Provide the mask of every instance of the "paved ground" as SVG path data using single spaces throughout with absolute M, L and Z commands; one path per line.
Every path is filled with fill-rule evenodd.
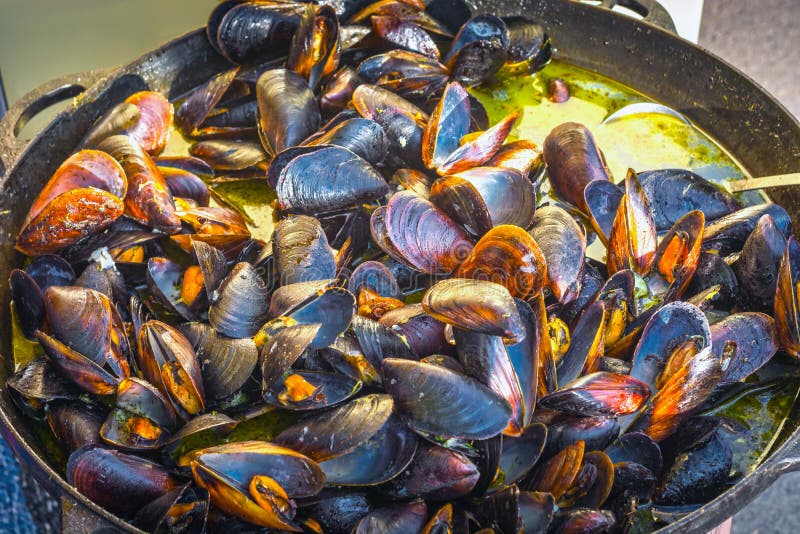
M 198 0 L 161 2 L 145 1 L 134 2 L 137 13 L 156 13 L 145 4 L 160 5 L 159 25 L 149 25 L 146 20 L 132 15 L 125 22 L 126 33 L 120 38 L 120 26 L 91 26 L 90 31 L 75 32 L 74 28 L 84 26 L 91 12 L 101 20 L 109 20 L 95 10 L 106 9 L 109 17 L 125 17 L 124 2 L 101 2 L 94 0 L 79 0 L 71 4 L 67 14 L 46 17 L 50 24 L 44 44 L 50 42 L 36 54 L 28 45 L 46 36 L 27 35 L 27 28 L 35 28 L 34 20 L 41 21 L 39 10 L 44 3 L 31 3 L 20 0 L 0 0 L 0 64 L 4 69 L 11 101 L 27 90 L 53 76 L 87 68 L 112 65 L 149 48 L 184 29 L 200 25 L 194 19 L 188 24 L 185 14 L 190 5 L 197 9 Z M 742 69 L 778 98 L 796 115 L 800 115 L 800 0 L 706 0 L 700 38 L 702 45 Z M 758 499 L 735 516 L 733 526 L 734 533 L 800 532 L 800 474 L 785 476 Z M 9 456 L 4 443 L 0 439 L 0 532 L 33 532 L 34 525 L 22 495 L 17 464 Z M 130 51 L 115 50 L 111 47 L 93 47 L 97 40 L 108 43 L 129 43 Z M 64 57 L 53 72 L 53 45 L 58 42 L 57 54 Z M 21 61 L 20 42 L 26 43 L 25 61 Z M 69 32 L 71 39 L 62 39 L 58 32 Z M 97 62 L 93 65 L 86 65 L 87 54 Z M 41 511 L 42 502 L 33 506 L 35 512 Z M 20 72 L 31 67 L 33 72 Z M 20 16 L 8 16 L 11 11 Z

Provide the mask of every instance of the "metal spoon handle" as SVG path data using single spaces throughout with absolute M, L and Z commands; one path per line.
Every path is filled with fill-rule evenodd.
M 778 175 L 747 179 L 731 181 L 727 183 L 729 191 L 733 193 L 745 191 L 778 187 L 793 186 L 800 185 L 800 173 L 787 173 Z

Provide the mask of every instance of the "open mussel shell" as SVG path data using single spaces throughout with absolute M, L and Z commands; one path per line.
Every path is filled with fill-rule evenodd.
M 117 451 L 97 445 L 87 445 L 77 450 L 70 455 L 67 467 L 67 479 L 78 491 L 103 508 L 124 517 L 130 517 L 148 503 L 179 486 L 178 481 L 163 467 L 155 463 L 133 455 Z
M 538 245 L 544 256 L 547 267 L 548 286 L 553 294 L 560 302 L 565 303 L 575 299 L 580 292 L 586 247 L 586 236 L 570 214 L 558 206 L 546 206 L 538 209 L 534 215 L 532 227 L 530 233 Z
M 287 410 L 296 411 L 310 411 L 322 409 L 340 404 L 356 395 L 362 389 L 362 381 L 344 374 L 313 370 L 295 370 L 289 372 L 282 377 L 269 389 L 264 389 L 263 398 L 268 404 L 281 407 Z M 307 362 L 315 353 L 304 354 Z
M 324 129 L 303 142 L 303 146 L 333 145 L 348 149 L 352 152 L 372 165 L 380 164 L 388 154 L 389 142 L 381 126 L 375 121 L 359 117 L 354 117 L 339 122 L 328 129 Z
M 357 74 L 365 83 L 374 84 L 398 94 L 404 98 L 424 98 L 433 94 L 445 84 L 447 79 L 446 67 L 433 58 L 418 53 L 405 50 L 396 49 L 380 54 L 372 55 L 361 62 L 358 67 Z
M 607 243 L 612 231 L 615 218 L 624 193 L 621 188 L 612 182 L 604 180 L 595 180 L 587 184 L 584 190 L 584 200 L 590 221 L 594 230 L 604 243 Z
M 397 280 L 392 272 L 386 266 L 379 262 L 375 261 L 366 261 L 354 269 L 348 280 L 348 289 L 353 295 L 358 295 L 361 289 L 367 289 L 376 293 L 384 297 L 395 298 L 400 298 L 400 289 Z
M 169 401 L 153 385 L 139 378 L 133 377 L 122 380 L 118 386 L 115 402 L 116 407 L 150 419 L 160 426 L 168 429 L 174 427 L 176 423 L 175 412 L 170 408 Z
M 460 498 L 469 494 L 477 483 L 480 475 L 478 468 L 467 456 L 460 452 L 428 443 L 420 445 L 410 465 L 398 476 L 383 487 L 390 495 L 400 498 L 422 497 L 434 501 L 443 501 Z
M 739 201 L 721 188 L 689 170 L 679 169 L 664 169 L 643 172 L 639 174 L 639 179 L 652 212 L 656 227 L 659 232 L 667 230 L 682 217 L 693 210 L 702 210 L 707 220 L 712 221 L 742 208 Z
M 798 314 L 798 297 L 797 282 L 800 275 L 800 245 L 794 237 L 790 237 L 787 242 L 786 248 L 781 262 L 774 303 L 774 314 L 780 347 L 797 359 L 800 354 L 800 314 Z
M 134 104 L 126 101 L 120 103 L 113 107 L 97 120 L 81 141 L 79 146 L 85 148 L 90 149 L 94 147 L 101 141 L 109 136 L 123 133 L 137 122 L 140 116 L 140 108 Z
M 307 80 L 311 89 L 315 89 L 322 78 L 333 73 L 338 65 L 341 46 L 339 28 L 339 22 L 333 7 L 325 5 L 317 7 L 309 5 L 300 17 L 300 22 L 291 42 L 287 59 L 287 68 L 295 72 Z
M 294 72 L 283 69 L 269 70 L 261 75 L 256 86 L 259 114 L 259 131 L 262 144 L 267 153 L 273 156 L 288 148 L 299 144 L 318 129 L 321 119 L 318 103 L 306 80 Z
M 653 292 L 658 292 L 658 285 L 666 285 L 663 295 L 663 301 L 669 302 L 682 296 L 692 279 L 697 269 L 701 252 L 701 248 L 705 218 L 702 211 L 694 210 L 682 217 L 662 238 L 656 250 L 651 271 L 647 282 Z
M 382 127 L 390 143 L 390 154 L 396 154 L 406 165 L 416 168 L 422 168 L 421 155 L 423 133 L 429 116 L 415 105 L 390 91 L 374 85 L 362 84 L 357 87 L 353 93 L 352 100 L 354 107 L 362 117 L 374 120 Z
M 291 325 L 279 330 L 268 338 L 261 350 L 262 375 L 263 389 L 267 391 L 279 386 L 296 361 L 302 356 L 316 336 L 321 327 L 320 323 Z M 300 400 L 317 393 L 313 388 L 305 397 L 301 397 Z
M 710 299 L 710 303 L 717 309 L 728 310 L 734 307 L 740 300 L 740 285 L 734 270 L 725 260 L 716 253 L 708 252 L 700 252 L 695 273 L 685 293 L 690 296 L 690 300 L 697 298 L 703 300 Z
M 239 71 L 239 66 L 216 74 L 205 83 L 191 92 L 178 109 L 175 115 L 176 125 L 185 133 L 191 135 L 206 119 L 222 98 L 235 79 Z
M 525 177 L 538 184 L 540 178 L 544 168 L 544 164 L 541 151 L 537 145 L 529 141 L 521 140 L 509 142 L 500 147 L 494 155 L 485 165 L 489 166 L 507 168 L 515 170 Z
M 595 180 L 610 180 L 610 173 L 591 132 L 583 125 L 571 122 L 567 122 L 556 127 L 548 134 L 543 146 L 543 153 L 551 186 L 556 195 L 560 198 L 576 206 L 586 213 L 588 211 L 584 197 L 584 190 L 589 183 Z
M 630 375 L 648 385 L 652 392 L 656 391 L 656 380 L 666 364 L 673 351 L 688 340 L 697 340 L 700 344 L 698 348 L 702 349 L 711 346 L 712 338 L 707 318 L 699 308 L 684 302 L 676 302 L 665 305 L 661 308 L 650 318 L 645 327 L 634 351 Z
M 567 446 L 546 462 L 540 462 L 534 469 L 523 486 L 532 491 L 549 492 L 558 501 L 562 496 L 572 485 L 578 475 L 583 461 L 585 445 L 584 441 L 580 440 Z
M 470 124 L 470 112 L 469 95 L 463 87 L 455 81 L 447 85 L 439 101 L 431 114 L 425 129 L 422 141 L 422 160 L 427 168 L 434 169 L 438 167 L 448 159 L 452 153 L 458 149 L 460 139 L 469 132 Z
M 315 414 L 305 418 L 281 432 L 275 440 L 278 444 L 292 448 L 316 461 L 321 462 L 335 458 L 352 451 L 374 436 L 389 420 L 394 404 L 390 396 L 383 394 L 371 394 L 350 401 L 331 410 Z
M 219 333 L 207 323 L 193 322 L 183 326 L 181 330 L 193 346 L 201 367 L 205 392 L 210 400 L 220 400 L 228 397 L 241 389 L 254 370 L 258 360 L 258 351 L 252 339 L 248 338 L 233 339 Z
M 604 372 L 596 372 L 581 377 L 564 385 L 558 390 L 543 397 L 538 400 L 538 405 L 544 408 L 579 416 L 611 416 L 624 415 L 637 412 L 650 396 L 650 390 L 647 385 L 627 375 Z
M 343 66 L 326 80 L 319 98 L 319 103 L 321 111 L 325 116 L 330 116 L 343 110 L 351 100 L 352 94 L 355 89 L 361 82 L 359 76 L 353 68 L 348 66 Z
M 503 145 L 518 117 L 516 112 L 508 115 L 493 126 L 482 132 L 475 132 L 470 139 L 463 139 L 461 145 L 455 150 L 448 157 L 436 170 L 439 175 L 451 175 L 460 173 L 482 165 L 491 159 Z
M 194 175 L 205 181 L 213 179 L 215 175 L 213 168 L 208 165 L 204 160 L 190 156 L 160 156 L 153 159 L 159 169 L 170 168 L 185 171 Z
M 255 338 L 256 344 L 260 347 L 275 327 L 279 327 L 283 324 L 317 324 L 322 325 L 311 342 L 310 349 L 322 349 L 333 343 L 336 337 L 347 329 L 352 319 L 355 301 L 354 296 L 345 289 L 331 286 L 322 289 L 285 311 L 283 317 L 278 317 L 264 326 Z
M 41 411 L 45 404 L 55 400 L 73 400 L 79 398 L 80 392 L 69 379 L 65 377 L 55 365 L 45 356 L 39 356 L 17 371 L 8 379 L 7 385 L 12 398 L 24 412 L 35 417 L 41 417 Z
M 723 380 L 728 381 L 740 381 L 745 379 L 768 362 L 776 352 L 778 348 L 777 333 L 773 318 L 765 314 L 756 312 L 743 312 L 730 315 L 711 325 L 712 349 L 721 361 L 727 357 L 731 358 L 724 371 Z
M 455 274 L 456 277 L 490 281 L 505 286 L 514 297 L 525 298 L 538 294 L 547 282 L 547 268 L 545 258 L 541 250 L 530 234 L 518 226 L 508 225 L 500 225 L 489 230 L 477 243 L 469 255 L 459 267 Z
M 389 358 L 383 361 L 382 372 L 382 382 L 394 400 L 397 411 L 413 430 L 427 435 L 465 439 L 486 439 L 497 435 L 507 427 L 512 415 L 510 406 L 499 396 L 476 380 L 440 366 L 407 360 Z
M 427 515 L 427 506 L 423 500 L 415 500 L 410 502 L 395 504 L 378 509 L 370 513 L 361 519 L 355 527 L 354 534 L 369 534 L 377 532 L 388 534 L 405 534 L 409 532 L 419 532 L 425 523 L 425 519 Z
M 380 429 L 370 438 L 346 454 L 321 462 L 320 466 L 326 474 L 327 485 L 350 486 L 376 485 L 391 480 L 405 470 L 411 462 L 417 449 L 417 437 L 396 415 L 392 415 Z
M 209 244 L 199 240 L 192 240 L 192 248 L 200 270 L 208 301 L 211 302 L 215 300 L 216 292 L 221 282 L 224 278 L 226 274 L 227 264 L 224 254 L 218 249 Z
M 747 239 L 753 231 L 763 215 L 770 215 L 777 229 L 788 239 L 793 233 L 793 228 L 790 216 L 784 208 L 775 203 L 768 203 L 751 206 L 732 212 L 709 223 L 705 228 L 702 248 L 706 251 L 716 251 L 720 256 L 724 257 L 741 250 Z
M 179 531 L 197 534 L 205 531 L 210 499 L 207 491 L 185 484 L 184 486 L 177 488 L 158 498 L 142 508 L 133 519 L 133 523 L 144 531 L 161 534 L 173 531 Z
M 558 414 L 545 420 L 547 425 L 547 440 L 542 454 L 542 458 L 550 458 L 567 447 L 580 441 L 584 441 L 585 447 L 591 450 L 603 450 L 620 435 L 620 425 L 616 419 L 604 417 L 577 417 Z
M 525 229 L 531 226 L 535 210 L 535 194 L 532 183 L 516 171 L 497 167 L 477 167 L 436 180 L 429 191 L 431 201 L 467 230 L 470 234 L 480 237 L 493 227 L 502 224 L 515 225 Z
M 521 319 L 513 298 L 505 287 L 492 282 L 459 278 L 441 280 L 423 295 L 422 308 L 434 318 L 458 328 L 501 337 L 516 341 L 523 335 Z
M 138 335 L 137 365 L 146 380 L 157 387 L 170 401 L 177 412 L 185 419 L 203 411 L 205 407 L 204 393 L 201 369 L 191 343 L 175 328 L 158 320 L 151 320 L 141 325 Z
M 451 219 L 429 201 L 407 191 L 402 191 L 394 194 L 385 208 L 379 208 L 372 213 L 371 224 L 372 236 L 380 247 L 392 256 L 415 269 L 430 274 L 448 274 L 455 270 L 472 249 L 472 244 L 464 231 L 459 228 Z
M 770 215 L 766 215 L 760 218 L 754 230 L 744 243 L 740 257 L 733 266 L 742 292 L 742 305 L 752 309 L 761 310 L 770 310 L 774 304 L 775 292 L 779 275 L 780 263 L 786 247 L 786 239 L 776 226 Z
M 270 301 L 269 316 L 275 318 L 286 314 L 286 312 L 314 299 L 322 292 L 331 287 L 336 287 L 336 280 L 330 279 L 322 279 L 305 282 L 299 282 L 292 284 L 284 285 L 278 288 L 272 293 Z
M 610 274 L 625 269 L 629 269 L 640 274 L 647 274 L 655 259 L 657 244 L 657 235 L 649 205 L 634 170 L 629 169 L 625 181 L 625 193 L 620 201 L 608 240 L 607 255 L 607 268 Z
M 169 435 L 167 431 L 147 417 L 119 408 L 113 408 L 100 430 L 100 435 L 104 442 L 122 450 L 137 451 L 149 451 L 159 449 L 165 445 Z
M 122 200 L 111 193 L 91 187 L 73 189 L 56 196 L 34 217 L 23 227 L 16 239 L 15 247 L 18 251 L 30 256 L 55 253 L 77 243 L 82 239 L 102 232 L 123 214 L 124 208 Z M 72 214 L 67 218 L 68 213 Z
M 291 213 L 322 214 L 356 207 L 361 204 L 374 201 L 386 195 L 389 191 L 386 181 L 368 162 L 346 148 L 335 146 L 320 146 L 318 150 L 311 151 L 297 156 L 287 162 L 278 175 L 275 187 L 280 208 Z
M 285 55 L 299 23 L 299 15 L 290 3 L 283 9 L 276 5 L 242 2 L 222 2 L 210 15 L 207 29 L 210 41 L 220 53 L 233 63 L 240 64 L 251 64 L 265 61 Z
M 222 281 L 218 290 L 218 299 L 212 303 L 208 313 L 209 322 L 219 333 L 234 338 L 242 338 L 251 337 L 256 334 L 267 318 L 269 302 L 269 294 L 263 280 L 251 264 L 245 262 L 241 262 L 236 265 L 228 276 Z
M 175 206 L 165 180 L 149 155 L 133 139 L 126 135 L 114 135 L 103 140 L 96 148 L 106 152 L 119 162 L 127 176 L 128 188 L 125 198 L 125 213 L 130 217 L 154 229 L 170 234 L 178 233 L 181 228 L 180 222 L 175 213 Z
M 236 427 L 240 421 L 232 419 L 221 412 L 215 411 L 197 415 L 184 424 L 168 438 L 164 451 L 165 454 L 173 455 L 181 451 L 185 451 L 187 447 L 193 449 L 196 439 L 204 440 L 208 438 L 215 442 L 220 441 Z
M 280 285 L 285 286 L 305 282 L 335 278 L 336 266 L 333 251 L 330 247 L 326 236 L 318 220 L 312 217 L 302 215 L 286 218 L 277 224 L 274 232 L 272 246 Z
M 501 454 L 499 460 L 499 468 L 504 475 L 503 484 L 512 484 L 522 479 L 538 461 L 546 444 L 547 427 L 540 423 L 534 423 L 526 428 L 519 437 L 503 436 Z
M 46 420 L 53 433 L 69 454 L 82 446 L 98 443 L 100 439 L 99 435 L 100 429 L 107 416 L 107 410 L 99 405 L 79 400 L 57 400 L 48 403 L 46 409 Z
M 181 299 L 181 282 L 185 270 L 183 266 L 166 258 L 158 257 L 149 258 L 146 271 L 148 288 L 151 293 L 168 312 L 179 316 L 184 320 L 191 321 L 196 320 L 197 316 L 192 309 Z
M 414 360 L 419 357 L 411 348 L 402 335 L 381 323 L 355 314 L 352 319 L 352 329 L 365 358 L 372 368 L 379 371 L 384 360 L 389 357 Z

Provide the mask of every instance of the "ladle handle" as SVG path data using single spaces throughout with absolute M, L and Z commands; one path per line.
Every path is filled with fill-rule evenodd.
M 780 187 L 795 186 L 800 185 L 800 173 L 790 173 L 763 177 L 731 181 L 727 185 L 729 191 L 734 193 L 752 190 L 765 189 Z

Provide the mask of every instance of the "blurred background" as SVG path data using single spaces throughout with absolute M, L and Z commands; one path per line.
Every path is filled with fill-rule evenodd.
M 215 0 L 73 0 L 66 2 L 55 0 L 0 0 L 0 66 L 8 99 L 12 103 L 34 87 L 50 79 L 75 72 L 122 64 L 174 37 L 203 24 Z M 774 95 L 797 117 L 800 112 L 800 0 L 662 0 L 662 4 L 670 11 L 682 36 L 699 44 L 739 68 Z M 0 532 L 32 532 L 36 530 L 36 517 L 43 526 L 42 520 L 58 512 L 20 473 L 16 462 L 0 440 L 0 470 L 4 475 L 0 481 Z M 759 498 L 734 517 L 733 533 L 800 532 L 800 477 L 799 473 L 785 476 Z M 26 133 L 31 137 L 45 122 L 41 119 L 28 126 Z M 26 506 L 25 494 L 31 507 Z

